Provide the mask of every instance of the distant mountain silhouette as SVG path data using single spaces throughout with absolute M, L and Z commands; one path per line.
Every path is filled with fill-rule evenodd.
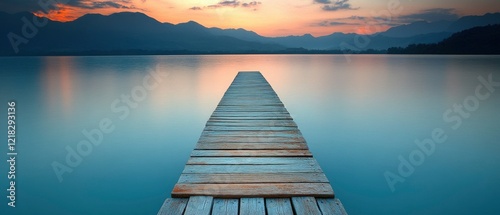
M 388 54 L 500 54 L 500 24 L 492 25 L 477 27 L 459 32 L 454 34 L 450 37 L 436 44 L 413 44 L 405 48 L 392 48 L 388 49 Z
M 142 13 L 125 12 L 108 15 L 88 14 L 70 22 L 59 22 L 49 20 L 45 26 L 35 28 L 36 32 L 27 25 L 33 26 L 33 15 L 27 12 L 12 14 L 0 12 L 0 35 L 9 35 L 0 39 L 0 55 L 30 55 L 73 54 L 192 54 L 215 53 L 291 53 L 309 52 L 329 53 L 347 49 L 362 52 L 368 50 L 385 50 L 391 47 L 405 47 L 411 44 L 428 43 L 437 43 L 468 26 L 472 27 L 500 23 L 500 13 L 463 17 L 455 21 L 428 22 L 418 22 L 391 28 L 385 32 L 371 35 L 360 35 L 352 33 L 335 33 L 325 36 L 317 37 L 307 34 L 300 36 L 272 37 L 264 37 L 254 32 L 243 29 L 231 29 L 207 28 L 193 21 L 178 24 L 162 23 Z M 10 40 L 12 40 L 19 52 L 17 54 Z M 28 32 L 36 35 L 23 35 Z M 355 41 L 364 41 L 356 45 Z
M 384 36 L 393 37 L 410 37 L 424 34 L 441 33 L 447 32 L 451 34 L 475 27 L 496 24 L 500 24 L 500 13 L 489 13 L 482 16 L 466 16 L 459 19 L 455 21 L 440 21 L 432 22 L 420 21 L 405 25 L 393 27 L 386 31 L 380 34 Z
M 97 53 L 110 53 L 117 52 L 126 54 L 130 52 L 159 52 L 163 51 L 178 52 L 230 52 L 285 50 L 283 46 L 241 40 L 233 37 L 210 34 L 206 28 L 194 22 L 190 22 L 176 25 L 160 22 L 141 13 L 122 12 L 107 16 L 96 14 L 85 15 L 71 22 L 60 22 L 50 21 L 46 26 L 39 28 L 37 35 L 30 39 L 28 43 L 19 45 L 19 54 L 47 54 L 92 52 Z M 13 15 L 2 13 L 0 17 L 2 26 L 0 30 L 0 35 L 7 35 L 10 31 L 24 38 L 22 31 L 23 23 L 22 17 L 32 20 L 33 15 L 26 13 L 13 14 Z M 8 37 L 3 37 L 0 41 L 1 55 L 11 55 L 15 54 Z
M 428 22 L 426 21 L 418 21 L 409 24 L 393 27 L 382 33 L 380 35 L 399 38 L 410 37 L 425 34 L 437 33 L 442 32 L 449 32 L 448 30 L 449 26 L 454 22 L 450 21 Z

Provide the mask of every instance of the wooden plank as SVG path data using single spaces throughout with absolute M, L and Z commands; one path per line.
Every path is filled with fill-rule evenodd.
M 307 196 L 309 197 L 292 197 L 292 201 L 294 210 L 295 210 L 296 214 L 319 215 L 321 215 L 321 212 L 318 207 L 317 203 L 314 197 Z
M 265 207 L 264 198 L 241 198 L 240 201 L 240 215 L 265 215 Z
M 219 106 L 223 106 L 236 107 L 244 108 L 247 106 L 253 106 L 270 107 L 284 107 L 284 105 L 280 103 L 268 103 L 256 104 L 252 102 L 243 102 L 239 103 L 231 102 L 228 102 L 224 103 L 219 103 Z
M 276 131 L 295 132 L 299 132 L 298 128 L 296 127 L 288 127 L 260 126 L 250 127 L 252 126 L 242 126 L 238 127 L 234 126 L 229 127 L 227 126 L 206 126 L 204 130 L 205 131 Z
M 281 198 L 299 196 L 308 196 L 330 198 L 334 198 L 334 193 L 331 187 L 328 183 L 271 183 L 249 184 L 185 184 L 177 183 L 174 187 L 171 195 L 175 198 L 182 198 L 197 195 L 209 195 L 218 198 L 234 198 L 253 197 L 276 198 Z
M 310 157 L 191 157 L 187 162 L 188 165 L 226 165 L 230 164 L 235 165 L 240 165 L 244 164 L 251 165 L 282 165 L 286 164 L 291 165 L 318 165 L 315 159 Z
M 266 207 L 267 215 L 293 215 L 294 213 L 292 208 L 291 203 L 289 198 L 266 198 Z
M 241 107 L 235 106 L 219 106 L 213 111 L 216 112 L 263 112 L 271 112 L 284 113 L 288 113 L 287 109 L 283 107 L 263 106 L 259 106 L 249 107 L 242 109 Z
M 160 215 L 182 215 L 185 209 L 188 202 L 188 199 L 186 198 L 167 198 L 164 202 L 162 206 L 157 214 Z
M 324 173 L 265 173 L 255 174 L 247 173 L 233 174 L 221 173 L 219 174 L 181 174 L 178 183 L 185 184 L 189 183 L 194 184 L 232 184 L 255 183 L 329 183 L 328 179 Z
M 279 172 L 284 173 L 299 172 L 306 173 L 318 172 L 322 172 L 321 168 L 316 164 L 309 164 L 292 164 L 270 165 L 186 165 L 182 173 L 244 173 L 268 173 Z
M 249 131 L 226 131 L 222 130 L 210 131 L 204 130 L 201 135 L 204 137 L 214 138 L 221 137 L 241 137 L 245 136 L 252 137 L 278 137 L 293 138 L 297 138 L 302 137 L 302 134 L 297 130 L 292 130 L 270 131 L 259 130 Z
M 288 137 L 254 137 L 244 136 L 236 137 L 238 136 L 230 137 L 213 137 L 201 136 L 198 142 L 203 143 L 232 143 L 230 142 L 239 143 L 274 143 L 272 142 L 281 143 L 300 142 L 304 143 L 305 141 L 303 137 L 298 137 L 294 138 Z
M 287 127 L 297 127 L 296 123 L 292 120 L 253 120 L 249 121 L 237 120 L 210 120 L 205 124 L 208 126 L 224 126 L 228 127 L 232 126 L 237 127 Z
M 298 150 L 302 149 L 303 150 L 307 150 L 308 148 L 307 144 L 300 142 L 293 142 L 289 143 L 198 143 L 195 148 L 201 150 L 205 149 L 214 150 L 218 149 L 221 150 L 260 150 L 258 149 L 267 150 L 281 150 L 294 149 Z
M 238 215 L 239 209 L 239 199 L 221 199 L 216 198 L 214 201 L 213 207 L 212 214 L 217 215 Z
M 292 117 L 290 116 L 264 116 L 260 117 L 260 116 L 255 117 L 249 116 L 212 116 L 208 119 L 211 120 L 292 120 Z
M 313 157 L 309 150 L 193 150 L 191 154 L 192 157 Z
M 211 116 L 211 118 L 220 117 L 267 117 L 277 117 L 290 118 L 290 114 L 289 113 L 281 112 L 245 112 L 242 111 L 238 112 L 214 112 Z
M 212 207 L 213 197 L 211 196 L 191 196 L 187 204 L 186 208 L 185 215 L 209 215 L 211 211 Z
M 215 198 L 244 198 L 239 201 L 239 212 L 245 214 L 266 213 L 264 206 L 265 202 L 263 198 L 286 198 L 302 196 L 329 198 L 334 197 L 333 190 L 317 162 L 312 156 L 302 135 L 294 121 L 273 89 L 261 74 L 257 73 L 238 73 L 233 82 L 226 92 L 208 121 L 205 128 L 180 177 L 172 192 L 172 197 L 211 196 Z M 290 199 L 270 199 L 269 204 L 271 208 L 268 213 L 294 213 Z M 212 213 L 224 213 L 229 210 L 234 213 L 234 206 L 228 207 L 229 202 L 223 199 L 214 201 Z M 257 199 L 244 199 L 257 196 L 261 201 L 262 208 L 244 211 L 246 201 L 251 202 Z M 297 199 L 295 204 L 308 210 L 312 210 L 306 199 Z
M 321 211 L 323 215 L 347 215 L 347 213 L 344 208 L 342 204 L 339 199 L 335 198 L 317 198 L 317 202 Z

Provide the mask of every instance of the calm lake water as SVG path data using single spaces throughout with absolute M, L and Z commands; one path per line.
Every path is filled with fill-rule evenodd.
M 0 116 L 0 139 L 7 140 L 7 101 L 17 101 L 17 129 L 16 209 L 7 207 L 8 198 L 2 197 L 1 214 L 155 214 L 174 186 L 209 117 L 238 71 L 251 70 L 261 71 L 280 97 L 303 133 L 315 157 L 331 182 L 337 197 L 341 199 L 349 214 L 500 214 L 500 206 L 496 199 L 500 191 L 500 86 L 480 87 L 476 97 L 476 89 L 491 76 L 494 81 L 500 81 L 500 56 L 404 56 L 362 55 L 346 57 L 341 55 L 239 55 L 235 56 L 120 56 L 98 57 L 18 57 L 0 58 Z M 82 132 L 97 129 L 104 118 L 114 130 L 103 134 L 100 144 L 90 149 L 76 146 L 87 138 Z M 88 155 L 72 162 L 72 172 L 63 174 L 61 183 L 52 166 L 56 162 L 65 166 L 68 149 L 85 151 Z M 2 196 L 6 196 L 8 163 L 4 161 L 0 167 Z M 2 140 L 1 157 L 6 160 L 7 142 Z M 135 95 L 129 105 L 121 100 L 131 93 Z M 150 89 L 143 87 L 145 77 L 148 84 L 158 84 Z M 422 150 L 415 140 L 427 143 Z M 437 136 L 432 149 L 429 138 Z

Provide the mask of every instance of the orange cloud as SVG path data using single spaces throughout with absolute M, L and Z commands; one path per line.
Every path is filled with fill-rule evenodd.
M 45 17 L 51 20 L 56 21 L 65 22 L 72 21 L 85 14 L 83 12 L 78 10 L 73 7 L 62 4 L 58 4 L 56 5 L 57 9 L 50 10 L 48 13 L 46 13 L 42 11 L 38 11 L 34 13 L 36 16 L 41 17 Z

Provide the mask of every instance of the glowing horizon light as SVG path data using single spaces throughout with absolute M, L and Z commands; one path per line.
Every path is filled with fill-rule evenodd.
M 237 29 L 242 28 L 268 37 L 310 34 L 314 36 L 325 36 L 336 32 L 347 33 L 369 34 L 384 31 L 394 26 L 420 20 L 425 21 L 426 17 L 458 17 L 468 15 L 482 15 L 489 12 L 500 12 L 500 2 L 492 3 L 486 0 L 466 0 L 454 1 L 453 8 L 448 7 L 451 0 L 439 2 L 424 0 L 418 2 L 403 0 L 390 0 L 377 2 L 362 0 L 345 0 L 339 1 L 307 0 L 274 1 L 242 0 L 214 0 L 206 1 L 196 0 L 174 1 L 170 0 L 158 1 L 137 0 L 117 1 L 98 0 L 98 1 L 81 0 L 66 4 L 57 4 L 56 8 L 47 13 L 40 10 L 34 10 L 35 16 L 46 17 L 54 21 L 67 22 L 75 20 L 86 14 L 93 13 L 105 15 L 122 12 L 141 12 L 158 21 L 176 24 L 194 21 L 206 27 L 231 28 Z M 387 13 L 397 7 L 400 13 Z M 380 18 L 384 18 L 389 21 L 380 21 Z

